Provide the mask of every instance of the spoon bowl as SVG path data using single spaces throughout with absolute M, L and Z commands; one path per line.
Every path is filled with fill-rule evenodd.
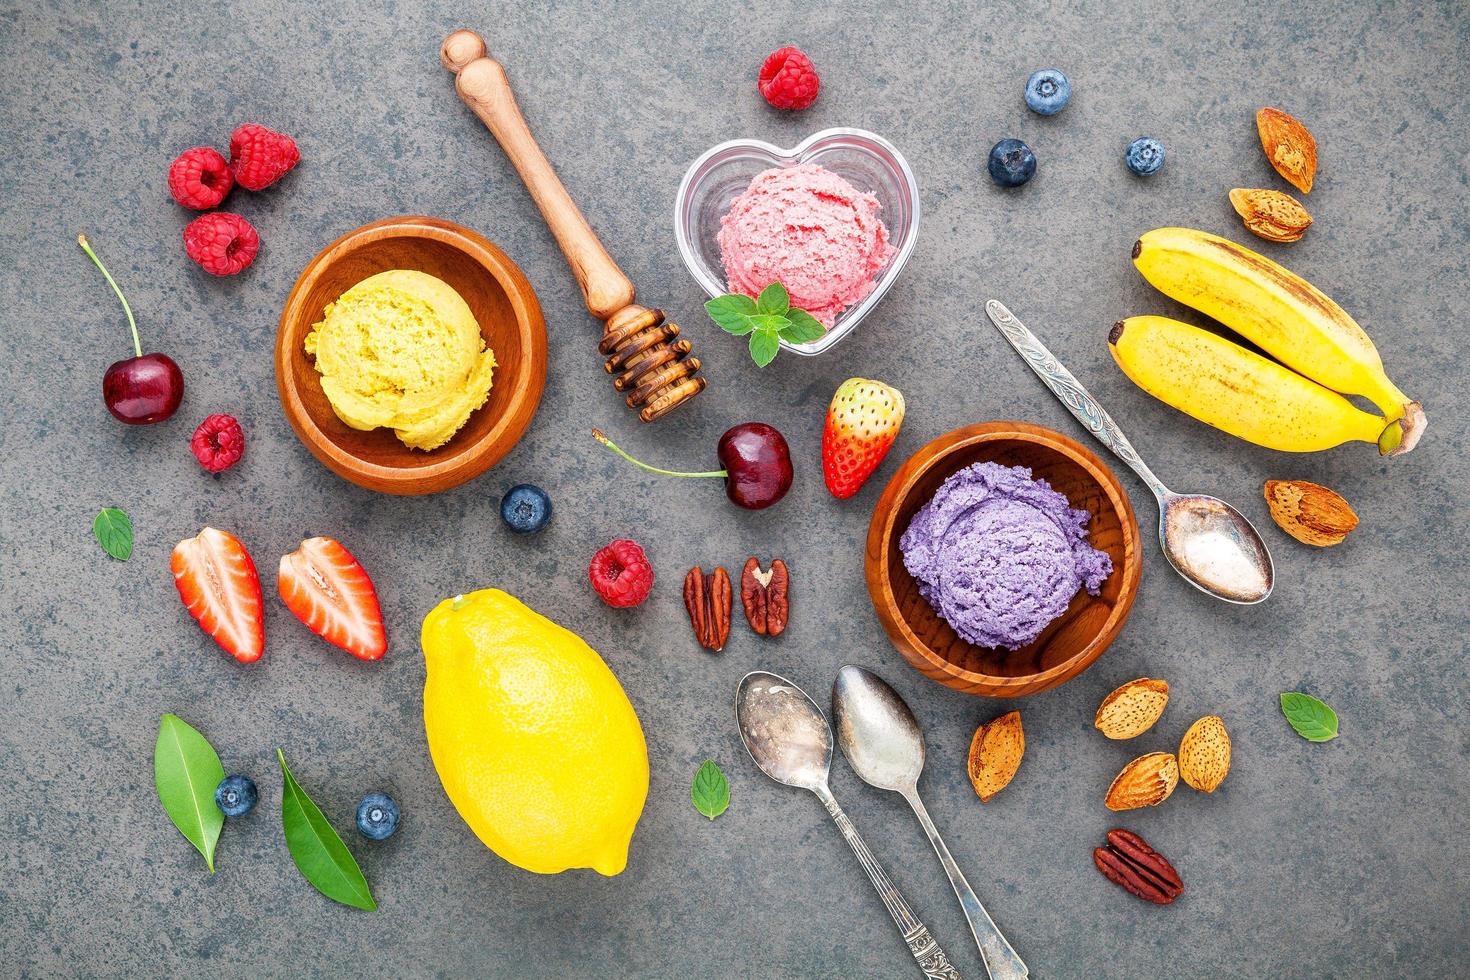
M 1240 604 L 1256 604 L 1268 597 L 1274 585 L 1274 566 L 1266 546 L 1250 521 L 1228 503 L 1209 495 L 1167 493 L 1160 496 L 1160 541 L 1165 557 L 1182 576 L 1202 591 L 1225 601 Z
M 832 751 L 831 730 L 817 705 L 804 691 L 775 674 L 757 671 L 746 675 L 738 686 L 736 700 L 737 725 L 747 752 L 760 770 L 778 783 L 822 794 L 826 792 Z
M 865 782 L 882 789 L 904 793 L 915 788 L 925 762 L 925 752 L 919 724 L 909 707 L 887 682 L 864 668 L 848 665 L 841 668 L 834 683 L 832 698 L 833 717 L 838 743 L 853 769 Z

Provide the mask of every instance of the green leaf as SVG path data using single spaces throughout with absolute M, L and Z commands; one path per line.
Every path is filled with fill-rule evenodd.
M 819 339 L 825 335 L 826 329 L 823 324 L 809 313 L 800 309 L 790 309 L 787 314 L 788 325 L 780 331 L 781 338 L 790 343 L 808 343 Z
M 728 808 L 730 801 L 729 785 L 722 771 L 712 760 L 706 760 L 698 770 L 691 786 L 691 799 L 696 809 L 710 820 L 714 820 Z
M 1280 695 L 1281 708 L 1288 722 L 1301 737 L 1314 742 L 1328 741 L 1338 736 L 1338 719 L 1334 710 L 1317 698 L 1298 692 L 1287 692 Z
M 94 535 L 105 551 L 112 557 L 120 561 L 127 561 L 133 552 L 133 527 L 129 515 L 120 509 L 108 507 L 101 509 L 94 520 L 93 527 Z
M 753 328 L 749 318 L 757 313 L 757 305 L 755 300 L 741 294 L 728 294 L 705 302 L 705 309 L 712 319 L 724 330 L 738 336 L 749 333 Z
M 790 307 L 789 294 L 785 287 L 779 282 L 771 282 L 760 294 L 756 301 L 757 311 L 762 314 L 785 315 Z
M 155 784 L 160 801 L 173 824 L 203 855 L 210 872 L 214 872 L 213 856 L 225 819 L 214 800 L 214 793 L 225 774 L 217 753 L 205 737 L 174 714 L 165 713 L 161 718 L 154 754 Z
M 772 314 L 758 314 L 750 318 L 756 329 L 777 333 L 787 325 L 787 320 L 784 315 Z
M 321 893 L 334 901 L 368 911 L 377 909 L 360 868 L 338 835 L 289 771 L 283 753 L 277 749 L 283 777 L 282 824 L 288 848 L 299 871 Z
M 764 368 L 775 358 L 779 350 L 779 340 L 777 332 L 771 328 L 754 331 L 750 336 L 749 347 L 751 355 L 758 367 Z

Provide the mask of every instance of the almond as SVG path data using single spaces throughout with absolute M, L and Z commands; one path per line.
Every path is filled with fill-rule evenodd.
M 988 802 L 1012 780 L 1020 765 L 1025 747 L 1020 711 L 1013 711 L 996 718 L 976 730 L 970 747 L 967 766 L 969 778 L 982 802 Z
M 1183 781 L 1195 789 L 1208 793 L 1214 792 L 1229 772 L 1231 755 L 1231 741 L 1220 716 L 1211 715 L 1200 718 L 1187 730 L 1181 741 L 1178 756 L 1179 773 Z
M 1328 547 L 1340 544 L 1359 523 L 1359 519 L 1346 500 L 1332 490 L 1311 482 L 1271 480 L 1264 484 L 1264 495 L 1274 521 L 1292 537 L 1308 545 Z
M 1317 164 L 1315 140 L 1307 129 L 1294 117 L 1275 108 L 1265 107 L 1257 112 L 1257 128 L 1264 151 L 1272 165 L 1280 175 L 1303 193 L 1311 192 Z
M 1292 197 L 1282 192 L 1269 189 L 1250 189 L 1236 188 L 1229 195 L 1233 207 L 1242 218 L 1247 229 L 1259 237 L 1274 242 L 1295 242 L 1303 236 L 1313 219 L 1303 206 Z
M 1180 770 L 1176 758 L 1172 753 L 1154 752 L 1139 757 L 1128 763 L 1111 784 L 1105 798 L 1105 804 L 1110 810 L 1119 811 L 1157 805 L 1167 799 L 1177 785 Z
M 1096 714 L 1094 724 L 1106 737 L 1116 740 L 1130 739 L 1144 733 L 1156 723 L 1164 710 L 1168 699 L 1168 682 L 1144 677 L 1129 682 L 1117 688 L 1104 699 Z

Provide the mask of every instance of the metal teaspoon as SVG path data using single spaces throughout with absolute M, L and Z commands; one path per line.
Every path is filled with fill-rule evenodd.
M 1274 567 L 1267 547 L 1250 521 L 1230 505 L 1217 498 L 1202 494 L 1177 494 L 1167 488 L 1143 462 L 1107 412 L 1037 338 L 1002 304 L 992 299 L 985 304 L 988 317 L 1031 368 L 1091 434 L 1131 468 L 1154 494 L 1160 510 L 1159 533 L 1163 554 L 1179 574 L 1202 591 L 1226 601 L 1239 604 L 1255 604 L 1270 596 L 1274 582 Z
M 948 875 L 992 980 L 1019 980 L 1028 976 L 1028 969 L 993 922 L 956 863 L 918 795 L 917 783 L 926 760 L 922 732 L 910 708 L 892 687 L 875 674 L 861 667 L 848 665 L 840 669 L 832 689 L 833 720 L 838 743 L 856 774 L 872 786 L 900 793 L 911 806 Z
M 740 735 L 754 763 L 768 776 L 779 783 L 811 791 L 821 800 L 870 879 L 925 976 L 933 980 L 960 980 L 960 975 L 928 930 L 917 918 L 831 794 L 828 784 L 833 733 L 817 705 L 804 691 L 784 678 L 762 670 L 745 675 L 736 693 L 736 717 Z

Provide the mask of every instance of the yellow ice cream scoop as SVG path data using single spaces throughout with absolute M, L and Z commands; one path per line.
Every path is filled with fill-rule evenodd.
M 436 277 L 413 270 L 389 270 L 360 281 L 323 310 L 323 319 L 315 324 L 303 343 L 307 354 L 314 357 L 322 388 L 339 419 L 357 430 L 390 427 L 405 445 L 427 451 L 445 444 L 485 402 L 491 387 L 495 357 L 486 347 L 472 311 L 457 291 Z

